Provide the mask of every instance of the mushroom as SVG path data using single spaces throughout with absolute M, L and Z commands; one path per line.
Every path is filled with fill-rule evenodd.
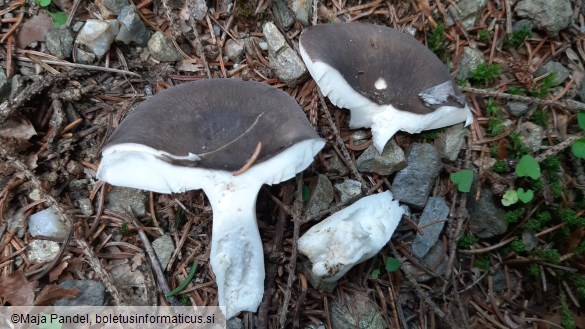
M 322 91 L 334 105 L 351 110 L 351 116 L 349 124 L 351 128 L 371 127 L 375 147 L 381 153 L 388 140 L 399 130 L 415 133 L 425 130 L 440 128 L 465 121 L 467 126 L 472 122 L 473 117 L 464 97 L 455 85 L 443 63 L 427 48 L 412 37 L 397 30 L 384 26 L 356 23 L 340 23 L 315 25 L 304 30 L 300 38 L 300 53 L 311 75 Z
M 97 174 L 98 178 L 114 185 L 136 188 L 162 193 L 178 193 L 196 189 L 204 189 L 214 212 L 210 261 L 218 286 L 219 304 L 226 307 L 226 316 L 230 318 L 241 311 L 256 311 L 261 301 L 264 289 L 264 265 L 262 244 L 256 221 L 255 207 L 258 191 L 263 184 L 275 184 L 290 178 L 307 167 L 325 143 L 316 133 L 299 106 L 289 95 L 278 89 L 262 83 L 231 79 L 213 79 L 187 83 L 168 89 L 140 104 L 119 126 L 103 149 L 103 158 Z
M 405 210 L 399 205 L 398 201 L 394 200 L 390 191 L 386 191 L 362 198 L 353 204 L 334 214 L 310 228 L 298 241 L 298 250 L 308 257 L 313 264 L 312 269 L 313 274 L 326 282 L 335 282 L 355 265 L 374 256 L 388 243 Z

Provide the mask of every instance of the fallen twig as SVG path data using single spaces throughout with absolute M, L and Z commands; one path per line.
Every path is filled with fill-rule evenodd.
M 486 89 L 482 89 L 467 87 L 462 87 L 461 90 L 465 92 L 482 96 L 498 98 L 521 102 L 545 106 L 550 106 L 564 109 L 576 112 L 585 110 L 585 103 L 583 103 L 572 100 L 557 101 L 540 99 L 539 98 L 517 95 L 508 94 Z

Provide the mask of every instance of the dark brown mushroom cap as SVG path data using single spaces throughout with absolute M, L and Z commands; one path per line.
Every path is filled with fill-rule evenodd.
M 319 138 L 296 101 L 283 91 L 262 83 L 232 79 L 210 79 L 181 84 L 159 93 L 139 105 L 119 126 L 108 141 L 106 148 L 127 143 L 141 144 L 177 157 L 187 157 L 190 153 L 200 156 L 200 161 L 179 160 L 164 156 L 163 160 L 183 166 L 197 166 L 202 168 L 231 171 L 241 168 L 251 157 L 260 141 L 262 149 L 256 163 L 264 161 L 279 153 L 292 145 L 305 140 Z
M 425 104 L 419 95 L 426 90 L 452 80 L 446 67 L 434 53 L 414 38 L 397 30 L 385 26 L 357 23 L 340 23 L 338 24 L 320 24 L 305 29 L 300 38 L 301 47 L 313 62 L 321 62 L 328 65 L 338 71 L 352 88 L 362 95 L 378 105 L 390 104 L 400 110 L 420 114 L 427 114 L 442 106 L 465 107 L 456 98 L 462 94 L 453 83 L 455 97 L 440 104 Z M 387 88 L 381 90 L 374 88 L 375 82 L 382 77 L 387 84 Z

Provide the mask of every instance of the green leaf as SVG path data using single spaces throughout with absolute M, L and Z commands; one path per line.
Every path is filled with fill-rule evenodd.
M 36 1 L 40 6 L 45 7 L 51 4 L 51 0 L 36 0 Z
M 196 274 L 198 265 L 196 260 L 195 259 L 191 268 L 187 278 L 178 286 L 173 290 L 165 295 L 165 297 L 168 297 L 173 296 L 180 292 L 186 287 Z
M 54 28 L 58 28 L 66 24 L 68 18 L 68 14 L 65 12 L 54 12 L 56 13 L 49 12 L 48 14 L 50 15 L 53 21 L 53 26 Z
M 527 203 L 533 200 L 534 196 L 534 191 L 530 189 L 526 190 L 526 192 L 523 188 L 519 188 L 516 192 L 517 192 L 517 195 L 518 199 L 524 203 Z
M 539 164 L 537 160 L 533 157 L 529 155 L 524 155 L 520 160 L 516 167 L 515 171 L 518 177 L 530 177 L 535 180 L 541 177 L 541 173 Z
M 380 269 L 376 269 L 378 268 L 374 269 L 371 273 L 371 278 L 374 279 L 378 279 L 380 274 Z
M 502 204 L 505 206 L 509 206 L 514 204 L 518 202 L 518 196 L 516 191 L 514 190 L 509 190 L 507 191 L 506 191 L 502 198 Z
M 385 267 L 387 272 L 395 272 L 399 270 L 400 266 L 400 261 L 397 259 L 392 257 L 388 257 L 386 260 L 386 262 Z
M 468 169 L 464 169 L 459 171 L 460 172 L 451 173 L 450 178 L 451 181 L 456 185 L 457 185 L 458 189 L 459 192 L 463 192 L 465 193 L 470 192 L 471 185 L 473 180 L 473 174 L 472 170 Z
M 585 130 L 585 112 L 579 112 L 577 115 L 578 123 L 579 127 L 583 130 Z
M 585 158 L 585 138 L 582 138 L 575 141 L 572 146 L 572 152 L 575 157 L 580 158 Z

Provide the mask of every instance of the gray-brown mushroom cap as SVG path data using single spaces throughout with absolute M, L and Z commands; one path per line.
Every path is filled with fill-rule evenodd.
M 300 37 L 300 52 L 309 72 L 325 96 L 329 98 L 334 105 L 351 110 L 351 116 L 349 124 L 350 128 L 371 127 L 375 147 L 381 152 L 389 139 L 399 130 L 414 133 L 426 130 L 439 128 L 465 121 L 467 125 L 472 122 L 473 117 L 464 97 L 452 80 L 446 67 L 432 52 L 413 37 L 391 28 L 377 25 L 356 23 L 340 23 L 315 25 L 304 30 Z
M 171 88 L 162 92 L 142 103 L 120 124 L 107 143 L 105 149 L 124 144 L 140 144 L 163 152 L 161 159 L 180 165 L 220 170 L 233 171 L 242 167 L 252 155 L 258 143 L 262 142 L 262 148 L 256 163 L 262 162 L 294 144 L 304 140 L 319 138 L 295 100 L 283 91 L 262 83 L 232 79 L 212 79 L 185 83 Z
M 322 62 L 336 69 L 355 90 L 373 102 L 380 105 L 390 104 L 401 110 L 419 114 L 428 114 L 441 105 L 464 107 L 460 100 L 455 98 L 462 95 L 454 85 L 454 96 L 442 104 L 427 104 L 418 96 L 423 91 L 451 80 L 449 73 L 444 65 L 436 55 L 414 38 L 397 30 L 385 26 L 356 23 L 343 23 L 339 24 L 322 24 L 309 27 L 302 33 L 300 42 L 304 51 L 313 62 Z

